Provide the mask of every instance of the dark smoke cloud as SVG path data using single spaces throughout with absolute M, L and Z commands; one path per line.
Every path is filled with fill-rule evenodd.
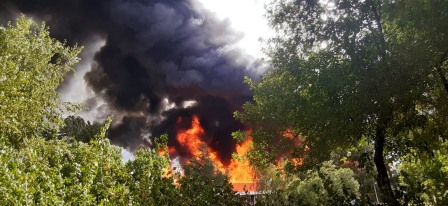
M 243 35 L 232 30 L 228 21 L 221 21 L 194 0 L 36 0 L 32 1 L 20 0 L 3 0 L 0 4 L 0 17 L 16 17 L 19 12 L 47 22 L 51 29 L 52 35 L 59 39 L 65 39 L 70 43 L 89 44 L 93 36 L 102 37 L 107 43 L 94 55 L 96 63 L 84 77 L 87 84 L 95 93 L 97 98 L 105 101 L 111 115 L 115 115 L 116 122 L 110 132 L 110 137 L 113 142 L 133 150 L 147 144 L 144 137 L 149 135 L 156 136 L 167 132 L 170 136 L 170 145 L 176 145 L 174 138 L 176 126 L 176 120 L 180 115 L 190 119 L 194 115 L 198 115 L 207 134 L 206 142 L 220 152 L 223 159 L 228 159 L 234 145 L 229 133 L 243 127 L 233 119 L 232 112 L 240 107 L 243 102 L 250 99 L 251 95 L 246 85 L 242 83 L 244 75 L 255 78 L 263 65 L 234 46 Z M 188 108 L 181 107 L 184 101 L 194 100 L 198 103 Z M 167 110 L 167 99 L 175 104 L 174 108 Z

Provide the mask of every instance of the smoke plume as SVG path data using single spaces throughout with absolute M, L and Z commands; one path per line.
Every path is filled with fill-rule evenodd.
M 147 140 L 165 133 L 170 134 L 169 145 L 176 146 L 174 135 L 178 126 L 176 121 L 178 117 L 187 118 L 197 115 L 206 133 L 206 142 L 218 152 L 223 159 L 229 159 L 235 145 L 229 133 L 238 129 L 242 129 L 242 125 L 233 119 L 232 113 L 252 97 L 248 88 L 242 81 L 245 75 L 256 78 L 264 66 L 261 62 L 249 56 L 235 46 L 243 34 L 233 31 L 229 21 L 219 19 L 195 0 L 38 0 L 31 1 L 21 0 L 3 0 L 0 4 L 0 18 L 12 20 L 22 13 L 39 21 L 45 21 L 50 28 L 52 36 L 60 40 L 66 39 L 70 45 L 76 43 L 88 46 L 95 39 L 101 38 L 106 42 L 94 56 L 90 70 L 84 76 L 84 80 L 95 96 L 85 102 L 90 109 L 98 108 L 98 104 L 103 104 L 103 112 L 113 116 L 114 122 L 109 134 L 112 142 L 132 150 L 151 144 Z

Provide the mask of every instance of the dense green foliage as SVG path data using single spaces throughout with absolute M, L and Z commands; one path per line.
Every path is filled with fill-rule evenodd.
M 354 177 L 354 172 L 348 168 L 338 168 L 332 161 L 322 162 L 318 170 L 308 170 L 298 175 L 294 174 L 289 176 L 286 178 L 272 178 L 267 181 L 264 187 L 265 191 L 271 191 L 260 197 L 258 201 L 260 205 L 315 205 L 350 205 L 354 202 L 360 200 L 359 188 L 359 184 Z M 277 176 L 279 172 L 275 172 L 269 176 Z
M 78 141 L 81 141 L 86 143 L 90 142 L 91 138 L 95 136 L 95 135 L 99 133 L 101 126 L 99 123 L 93 123 L 93 124 L 88 121 L 87 122 L 82 118 L 78 116 L 77 117 L 73 116 L 68 116 L 68 117 L 64 119 L 64 123 L 61 129 L 60 130 L 60 136 L 68 137 L 69 138 L 73 138 Z
M 164 172 L 169 166 L 169 162 L 167 156 L 160 156 L 153 150 L 140 149 L 137 153 L 134 160 L 126 163 L 127 174 L 131 176 L 129 180 L 129 189 L 131 192 L 131 196 L 133 205 L 178 205 L 182 201 L 179 197 L 180 194 L 178 190 L 175 186 L 173 176 L 164 176 Z
M 73 71 L 72 66 L 77 63 L 79 59 L 77 56 L 82 48 L 76 46 L 70 47 L 50 37 L 48 30 L 44 24 L 39 25 L 24 17 L 20 17 L 16 22 L 15 25 L 9 24 L 5 27 L 0 28 L 0 134 L 7 138 L 7 140 L 13 144 L 17 145 L 23 142 L 25 138 L 31 138 L 55 133 L 53 131 L 58 128 L 62 122 L 60 115 L 61 110 L 66 108 L 60 101 L 56 89 L 60 84 L 68 71 Z
M 58 205 L 63 204 L 86 205 L 93 205 L 111 203 L 120 204 L 127 201 L 129 191 L 124 184 L 126 180 L 124 164 L 121 160 L 121 149 L 110 145 L 108 140 L 101 135 L 98 135 L 96 140 L 92 140 L 90 144 L 74 141 L 70 142 L 63 140 L 45 140 L 41 138 L 32 138 L 25 140 L 27 146 L 19 150 L 9 147 L 2 142 L 2 153 L 0 157 L 1 170 L 0 189 L 3 195 L 0 197 L 0 201 L 8 205 Z
M 443 142 L 440 149 L 433 150 L 429 153 L 415 150 L 402 158 L 403 162 L 400 166 L 400 170 L 401 174 L 400 179 L 402 190 L 404 192 L 403 197 L 407 202 L 418 205 L 431 203 L 440 205 L 444 205 L 448 204 L 447 194 L 448 188 L 448 152 L 447 148 L 448 148 L 447 142 Z
M 438 204 L 440 198 L 445 197 L 445 188 L 427 182 L 436 177 L 438 183 L 446 182 L 447 176 L 441 174 L 445 159 L 432 160 L 418 154 L 437 154 L 446 149 L 447 127 L 448 88 L 446 82 L 448 47 L 448 5 L 447 1 L 403 0 L 394 1 L 384 0 L 355 1 L 351 0 L 332 1 L 304 0 L 276 0 L 269 6 L 267 16 L 270 24 L 279 34 L 270 41 L 267 52 L 275 69 L 267 74 L 258 82 L 248 81 L 254 93 L 254 102 L 246 103 L 242 112 L 236 114 L 237 118 L 255 127 L 252 135 L 256 151 L 251 152 L 253 161 L 271 163 L 280 154 L 292 154 L 291 158 L 304 157 L 303 169 L 314 168 L 320 162 L 330 159 L 335 151 L 346 150 L 357 146 L 363 138 L 372 144 L 372 151 L 364 156 L 373 160 L 375 167 L 375 176 L 383 201 L 391 205 L 399 205 L 414 198 L 431 196 L 423 201 L 428 204 Z M 427 190 L 414 190 L 413 198 L 406 191 L 394 192 L 393 187 L 400 187 L 391 180 L 391 171 L 389 164 L 403 162 L 402 184 L 409 188 L 432 187 Z M 419 174 L 403 175 L 413 167 L 429 168 L 433 173 L 424 175 Z M 300 138 L 301 145 L 290 144 L 294 140 L 282 137 L 287 129 L 293 130 L 294 139 Z M 399 194 L 403 193 L 408 196 L 398 202 Z
M 215 172 L 213 165 L 207 159 L 205 163 L 194 161 L 186 167 L 185 176 L 179 177 L 180 187 L 176 187 L 173 175 L 169 176 L 165 174 L 169 166 L 168 156 L 160 156 L 155 149 L 142 149 L 137 152 L 134 159 L 126 163 L 122 162 L 121 148 L 111 145 L 108 139 L 104 138 L 107 125 L 102 128 L 103 132 L 97 135 L 88 143 L 71 139 L 53 140 L 46 140 L 42 138 L 31 138 L 24 141 L 28 146 L 18 150 L 5 144 L 4 138 L 0 142 L 0 191 L 4 195 L 0 195 L 0 203 L 7 205 L 187 205 L 243 205 L 243 199 L 234 192 L 225 175 Z
M 200 206 L 215 205 L 243 205 L 243 198 L 237 195 L 232 189 L 232 187 L 229 183 L 226 175 L 216 171 L 212 161 L 208 157 L 208 155 L 204 147 L 202 155 L 198 160 L 192 160 L 191 163 L 185 166 L 185 177 L 180 180 L 180 190 L 183 197 L 184 205 L 196 205 Z
M 19 150 L 10 147 L 1 142 L 0 167 L 0 190 L 2 194 L 0 200 L 3 204 L 10 205 L 135 205 L 172 205 L 176 200 L 176 191 L 172 178 L 162 178 L 162 168 L 168 166 L 168 161 L 166 157 L 160 156 L 153 150 L 141 150 L 136 155 L 135 160 L 125 164 L 122 160 L 121 148 L 111 145 L 102 133 L 89 143 L 85 143 L 66 139 L 60 140 L 45 140 L 41 138 L 26 139 L 27 146 Z M 103 131 L 108 127 L 104 126 Z

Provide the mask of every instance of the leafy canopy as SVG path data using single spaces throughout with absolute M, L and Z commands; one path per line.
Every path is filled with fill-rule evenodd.
M 255 128 L 251 135 L 254 139 L 255 150 L 251 153 L 256 162 L 273 162 L 279 154 L 293 154 L 291 158 L 304 157 L 303 168 L 315 167 L 318 163 L 330 158 L 334 149 L 356 147 L 363 138 L 374 145 L 374 161 L 377 172 L 377 181 L 385 201 L 392 205 L 398 204 L 392 191 L 386 166 L 391 157 L 398 158 L 408 153 L 407 146 L 423 149 L 425 145 L 439 144 L 437 139 L 446 139 L 445 127 L 437 123 L 446 120 L 447 94 L 446 79 L 448 48 L 448 5 L 446 1 L 405 0 L 392 1 L 388 0 L 367 0 L 363 1 L 347 0 L 334 1 L 312 0 L 275 0 L 268 8 L 267 18 L 272 28 L 276 30 L 278 35 L 270 41 L 266 50 L 275 69 L 263 76 L 260 82 L 247 81 L 254 92 L 254 101 L 246 103 L 243 111 L 236 113 L 236 117 Z M 302 144 L 294 145 L 285 134 L 288 129 L 292 131 L 294 138 L 300 138 Z M 423 132 L 428 126 L 432 127 L 432 132 Z
M 59 95 L 56 89 L 59 86 L 67 72 L 73 71 L 73 65 L 77 63 L 79 59 L 77 56 L 83 47 L 75 46 L 71 47 L 50 37 L 48 29 L 43 23 L 40 25 L 23 16 L 15 21 L 15 25 L 10 23 L 5 27 L 0 27 L 0 135 L 6 136 L 11 143 L 16 145 L 22 143 L 25 138 L 37 137 L 49 132 L 54 131 L 61 123 L 60 112 L 66 107 L 60 102 Z

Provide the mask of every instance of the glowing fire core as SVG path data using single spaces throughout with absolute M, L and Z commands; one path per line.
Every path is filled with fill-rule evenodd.
M 220 160 L 217 151 L 206 145 L 206 150 L 210 159 L 213 163 L 217 171 L 228 174 L 229 182 L 234 186 L 234 190 L 239 191 L 243 189 L 240 185 L 247 185 L 246 189 L 249 187 L 254 187 L 255 183 L 255 173 L 253 168 L 248 160 L 243 158 L 232 158 L 228 165 L 224 165 L 222 161 Z M 176 139 L 181 146 L 187 149 L 192 156 L 197 159 L 202 155 L 204 148 L 205 143 L 202 139 L 205 133 L 197 116 L 193 116 L 191 124 L 191 128 L 177 131 Z M 237 157 L 242 157 L 248 153 L 252 146 L 252 137 L 236 146 L 236 150 L 235 152 Z M 170 154 L 175 153 L 175 149 L 170 147 Z M 178 124 L 182 123 L 182 118 L 179 116 Z M 252 190 L 256 188 L 248 188 Z

